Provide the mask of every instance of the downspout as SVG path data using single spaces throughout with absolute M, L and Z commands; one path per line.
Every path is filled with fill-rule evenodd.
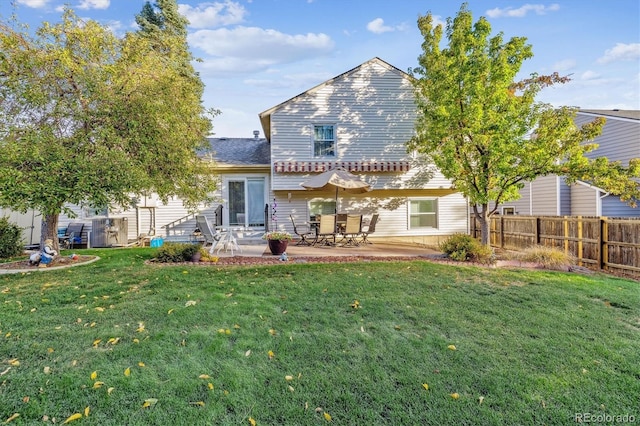
M 598 196 L 598 192 L 596 192 L 596 198 L 597 196 L 596 205 L 596 216 L 602 216 L 602 199 L 610 195 L 610 193 L 608 192 L 602 194 L 604 195 Z

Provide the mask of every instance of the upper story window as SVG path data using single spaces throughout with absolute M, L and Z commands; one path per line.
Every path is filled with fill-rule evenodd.
M 421 199 L 409 199 L 409 225 L 410 229 L 423 228 L 427 227 L 432 228 L 438 228 L 438 200 L 433 198 Z
M 335 125 L 314 125 L 314 157 L 336 156 L 336 152 Z

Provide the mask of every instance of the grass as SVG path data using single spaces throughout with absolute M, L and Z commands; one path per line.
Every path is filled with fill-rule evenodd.
M 608 276 L 519 270 L 513 271 L 433 264 L 426 262 L 335 264 L 290 264 L 241 268 L 144 265 L 155 249 L 82 250 L 102 257 L 96 264 L 62 270 L 0 276 L 0 423 L 19 413 L 10 424 L 60 423 L 89 406 L 89 415 L 73 423 L 97 425 L 220 424 L 294 425 L 326 424 L 330 414 L 332 424 L 434 424 L 573 424 L 577 413 L 640 416 L 636 399 L 640 392 L 640 283 Z

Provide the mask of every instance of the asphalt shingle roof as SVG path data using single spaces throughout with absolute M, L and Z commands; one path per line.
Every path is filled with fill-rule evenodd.
M 267 140 L 263 138 L 209 138 L 209 141 L 213 158 L 220 163 L 236 165 L 270 165 L 270 146 Z

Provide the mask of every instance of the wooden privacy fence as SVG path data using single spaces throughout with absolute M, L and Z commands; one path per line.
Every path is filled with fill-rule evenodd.
M 621 218 L 566 216 L 524 216 L 500 215 L 492 217 L 490 227 L 490 244 L 495 247 L 510 249 L 522 249 L 537 245 L 559 248 L 576 257 L 580 265 L 595 269 L 601 269 L 640 277 L 640 218 Z M 470 231 L 472 236 L 479 238 L 481 231 L 474 214 L 470 221 Z

